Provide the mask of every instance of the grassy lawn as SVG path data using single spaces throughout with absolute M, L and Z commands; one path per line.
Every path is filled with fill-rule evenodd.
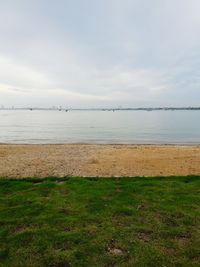
M 65 267 L 69 266 L 106 267 L 118 266 L 157 267 L 183 266 L 192 267 L 200 266 L 200 177 L 169 177 L 165 178 L 71 178 L 55 179 L 57 178 L 14 180 L 0 179 L 0 266 L 24 267 L 39 266 Z

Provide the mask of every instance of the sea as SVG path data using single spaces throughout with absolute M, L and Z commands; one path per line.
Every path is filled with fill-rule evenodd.
M 63 110 L 0 110 L 0 143 L 7 144 L 60 144 L 75 143 L 98 144 L 200 144 L 200 110 L 155 110 L 151 111 L 141 110 L 118 110 L 114 111 L 104 110 L 70 110 L 67 112 Z

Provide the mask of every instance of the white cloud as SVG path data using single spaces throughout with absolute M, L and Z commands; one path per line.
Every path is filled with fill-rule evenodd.
M 43 74 L 35 70 L 31 67 L 23 65 L 7 57 L 3 56 L 0 55 L 0 79 L 1 83 L 11 85 L 9 86 L 14 86 L 18 87 L 22 89 L 27 88 L 25 89 L 34 88 L 45 88 L 49 86 L 50 82 L 48 78 Z
M 46 0 L 36 1 L 24 1 L 18 2 L 10 0 L 0 3 L 0 104 L 9 105 L 42 105 L 47 106 L 63 104 L 78 106 L 130 105 L 134 106 L 150 105 L 164 105 L 172 102 L 172 98 L 176 98 L 175 104 L 180 105 L 189 101 L 189 105 L 195 104 L 198 94 L 200 61 L 196 60 L 200 54 L 200 18 L 199 14 L 200 2 L 196 0 L 149 0 L 121 0 L 83 1 L 78 0 L 72 1 L 60 1 L 59 5 Z M 184 97 L 179 97 L 181 93 Z

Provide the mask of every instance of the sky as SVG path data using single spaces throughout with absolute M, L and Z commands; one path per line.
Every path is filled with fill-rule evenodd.
M 77 108 L 110 107 L 195 106 L 200 106 L 200 0 L 56 0 L 0 0 L 0 106 L 30 107 L 46 107 L 57 106 Z

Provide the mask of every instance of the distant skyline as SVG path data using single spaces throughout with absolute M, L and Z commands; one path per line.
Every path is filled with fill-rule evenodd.
M 200 106 L 200 0 L 83 0 L 60 0 L 56 1 L 38 0 L 0 0 L 0 106 L 30 107 L 44 107 L 59 106 L 77 108 L 125 107 Z

